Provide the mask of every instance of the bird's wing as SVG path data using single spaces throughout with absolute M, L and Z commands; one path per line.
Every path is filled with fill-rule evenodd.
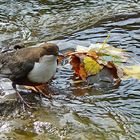
M 35 62 L 33 61 L 19 61 L 17 62 L 9 62 L 1 67 L 0 70 L 0 77 L 7 78 L 9 78 L 14 81 L 19 80 L 23 80 L 21 79 L 26 78 L 27 74 L 33 69 L 34 65 Z
M 35 62 L 39 60 L 39 54 L 35 57 L 33 57 L 33 55 L 32 50 L 34 49 L 28 49 L 26 50 L 25 48 L 25 50 L 13 52 L 14 53 L 8 53 L 6 57 L 6 54 L 0 54 L 0 77 L 4 77 L 9 78 L 14 81 L 19 81 L 26 77 L 31 70 L 33 69 Z M 26 54 L 24 58 L 24 56 L 23 53 Z
M 13 64 L 13 66 L 11 67 L 9 66 L 10 69 L 12 73 L 10 76 L 10 79 L 14 81 L 20 81 L 27 77 L 28 73 L 33 69 L 35 62 L 33 61 L 22 61 L 24 62 L 20 62 Z M 14 66 L 14 68 L 12 67 Z

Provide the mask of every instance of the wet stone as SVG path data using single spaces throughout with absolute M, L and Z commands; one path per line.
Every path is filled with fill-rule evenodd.
M 13 89 L 11 81 L 9 79 L 3 78 L 5 79 L 0 79 L 0 103 L 3 102 L 7 101 L 8 100 L 16 100 L 17 94 L 16 96 L 16 91 Z

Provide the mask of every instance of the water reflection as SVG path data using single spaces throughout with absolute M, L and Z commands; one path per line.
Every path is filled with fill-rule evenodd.
M 34 100 L 40 103 L 38 110 L 29 110 L 24 113 L 21 104 L 15 103 L 1 105 L 0 139 L 39 139 L 46 140 L 46 138 L 51 139 L 82 139 L 86 140 L 101 139 L 135 139 L 139 139 L 140 135 L 139 131 L 140 117 L 140 95 L 139 97 L 140 90 L 139 86 L 140 82 L 134 78 L 123 79 L 119 88 L 113 89 L 99 89 L 82 84 L 72 84 L 73 72 L 69 64 L 68 64 L 63 67 L 60 67 L 56 75 L 56 79 L 50 85 L 54 91 L 53 100 L 50 101 L 44 98 L 40 101 L 40 98 L 36 95 Z M 9 46 L 18 43 L 23 43 L 27 46 L 38 43 L 43 41 L 57 39 L 55 42 L 59 45 L 62 50 L 73 48 L 78 44 L 88 46 L 90 43 L 103 42 L 107 35 L 110 34 L 111 36 L 107 42 L 113 45 L 122 48 L 128 51 L 132 57 L 132 62 L 139 64 L 140 48 L 140 12 L 139 1 L 128 0 L 126 1 L 106 0 L 102 1 L 92 0 L 77 0 L 73 1 L 65 0 L 62 1 L 58 0 L 19 1 L 15 0 L 7 1 L 0 1 L 0 36 L 1 46 Z
M 3 37 L 1 40 L 3 45 L 9 45 L 21 42 L 23 43 L 30 42 L 34 43 L 43 41 L 44 40 L 50 40 L 58 38 L 60 39 L 70 37 L 73 33 L 87 28 L 95 25 L 96 24 L 98 25 L 101 20 L 110 17 L 116 18 L 114 13 L 122 12 L 127 14 L 128 9 L 133 13 L 139 10 L 139 6 L 133 2 L 129 1 L 127 2 L 119 1 L 110 1 L 112 2 L 104 1 L 94 1 L 90 0 L 86 1 L 46 1 L 46 3 L 40 4 L 43 1 L 35 1 L 12 1 L 0 2 L 2 3 L 0 6 L 1 12 L 0 17 L 1 15 L 1 37 Z M 4 38 L 3 36 L 4 32 Z

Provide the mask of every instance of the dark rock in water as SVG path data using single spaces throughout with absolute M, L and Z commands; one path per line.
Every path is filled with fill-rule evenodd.
M 13 49 L 18 50 L 16 49 L 20 49 L 26 47 L 22 44 L 17 44 L 13 46 Z
M 114 86 L 115 82 L 114 83 L 114 78 L 110 71 L 106 68 L 105 68 L 102 70 L 97 74 L 93 76 L 88 77 L 87 80 L 88 84 L 93 84 L 96 86 L 94 87 L 101 88 L 110 88 Z

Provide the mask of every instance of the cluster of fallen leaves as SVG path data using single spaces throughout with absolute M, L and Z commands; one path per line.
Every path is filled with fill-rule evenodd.
M 116 85 L 117 84 L 121 81 L 122 76 L 123 78 L 124 73 L 123 69 L 120 66 L 122 63 L 126 61 L 127 57 L 126 58 L 125 53 L 122 49 L 118 49 L 107 44 L 101 43 L 103 44 L 99 43 L 97 44 L 92 44 L 88 47 L 80 46 L 79 45 L 76 47 L 76 51 L 68 54 L 69 57 L 70 55 L 70 63 L 72 66 L 72 68 L 77 76 L 81 79 L 83 80 L 87 80 L 88 77 L 95 75 L 99 73 L 104 69 L 108 70 L 111 76 L 112 75 L 113 77 Z

